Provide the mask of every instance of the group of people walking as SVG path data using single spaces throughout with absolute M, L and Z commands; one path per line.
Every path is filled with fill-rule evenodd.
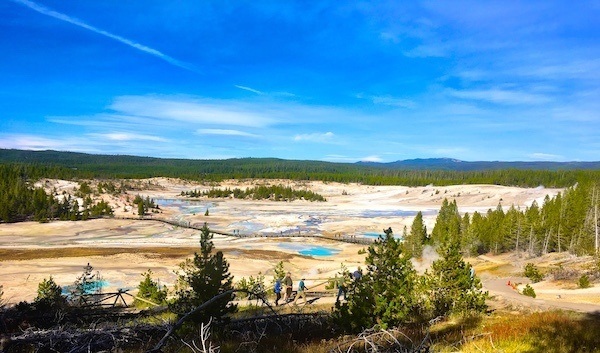
M 291 273 L 287 272 L 283 280 L 277 279 L 274 286 L 274 291 L 276 295 L 275 305 L 278 306 L 279 302 L 282 298 L 282 293 L 283 289 L 285 289 L 283 298 L 283 302 L 286 303 L 290 302 L 293 294 L 293 281 L 291 277 Z M 303 298 L 305 304 L 307 303 L 306 296 L 306 290 L 308 290 L 304 283 L 305 279 L 303 277 L 298 283 L 297 292 L 293 302 L 296 306 L 298 299 Z
M 284 304 L 292 301 L 293 291 L 293 281 L 291 277 L 291 273 L 288 271 L 283 279 L 277 278 L 274 285 L 274 292 L 276 295 L 275 305 L 278 306 L 283 294 L 283 300 Z M 349 282 L 360 280 L 362 276 L 362 271 L 359 267 L 357 270 L 335 279 L 335 286 L 337 290 L 336 302 L 339 302 L 342 297 L 345 301 Z M 293 302 L 295 306 L 299 299 L 304 299 L 304 304 L 307 304 L 306 293 L 308 289 L 305 284 L 305 278 L 302 278 L 298 283 L 295 299 L 294 297 Z

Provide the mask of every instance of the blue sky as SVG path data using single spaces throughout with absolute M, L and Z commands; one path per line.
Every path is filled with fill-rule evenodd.
M 47 149 L 95 153 L 205 159 L 210 158 L 270 157 L 348 162 L 364 160 L 385 162 L 413 158 L 448 157 L 469 160 L 519 160 L 588 161 L 600 159 L 600 1 L 130 1 L 0 0 L 0 148 Z

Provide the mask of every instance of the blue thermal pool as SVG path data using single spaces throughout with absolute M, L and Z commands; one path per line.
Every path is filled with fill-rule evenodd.
M 375 239 L 376 239 L 380 237 L 384 237 L 385 236 L 383 232 L 380 233 L 376 232 L 365 232 L 356 236 L 359 236 L 364 238 Z M 394 234 L 394 238 L 398 239 L 402 239 L 402 235 L 398 234 Z
M 335 255 L 339 253 L 341 250 L 329 247 L 314 245 L 315 246 L 301 244 L 289 243 L 280 243 L 279 246 L 284 249 L 289 250 L 295 251 L 300 254 L 306 256 L 318 256 L 323 257 Z
M 109 282 L 104 280 L 99 280 L 101 281 L 92 281 L 84 284 L 83 292 L 86 294 L 90 294 L 99 293 L 101 290 L 109 285 Z M 64 286 L 60 289 L 62 289 L 62 294 L 68 296 L 70 295 L 72 290 L 75 289 L 73 285 L 67 285 L 69 286 Z

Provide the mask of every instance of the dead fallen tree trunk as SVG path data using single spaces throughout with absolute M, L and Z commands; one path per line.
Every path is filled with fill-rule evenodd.
M 20 334 L 9 337 L 5 337 L 0 344 L 0 352 L 22 351 L 27 348 L 36 350 L 77 353 L 104 351 L 113 351 L 124 348 L 133 347 L 139 347 L 147 344 L 153 338 L 165 333 L 169 328 L 165 325 L 160 326 L 154 325 L 139 325 L 141 326 L 103 328 L 86 330 L 76 329 L 72 330 L 66 329 L 39 330 L 33 329 L 26 330 Z

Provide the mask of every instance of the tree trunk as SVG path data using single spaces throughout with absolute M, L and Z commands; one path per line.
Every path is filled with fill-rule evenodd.
M 530 228 L 529 245 L 529 255 L 532 256 L 533 254 L 533 225 L 531 225 Z
M 519 241 L 521 229 L 521 220 L 519 217 L 518 223 L 517 236 L 516 240 L 516 244 L 515 249 L 518 254 L 519 248 Z
M 544 240 L 543 254 L 546 254 L 548 251 L 549 242 L 551 235 L 551 228 L 548 232 L 547 230 L 545 241 Z

